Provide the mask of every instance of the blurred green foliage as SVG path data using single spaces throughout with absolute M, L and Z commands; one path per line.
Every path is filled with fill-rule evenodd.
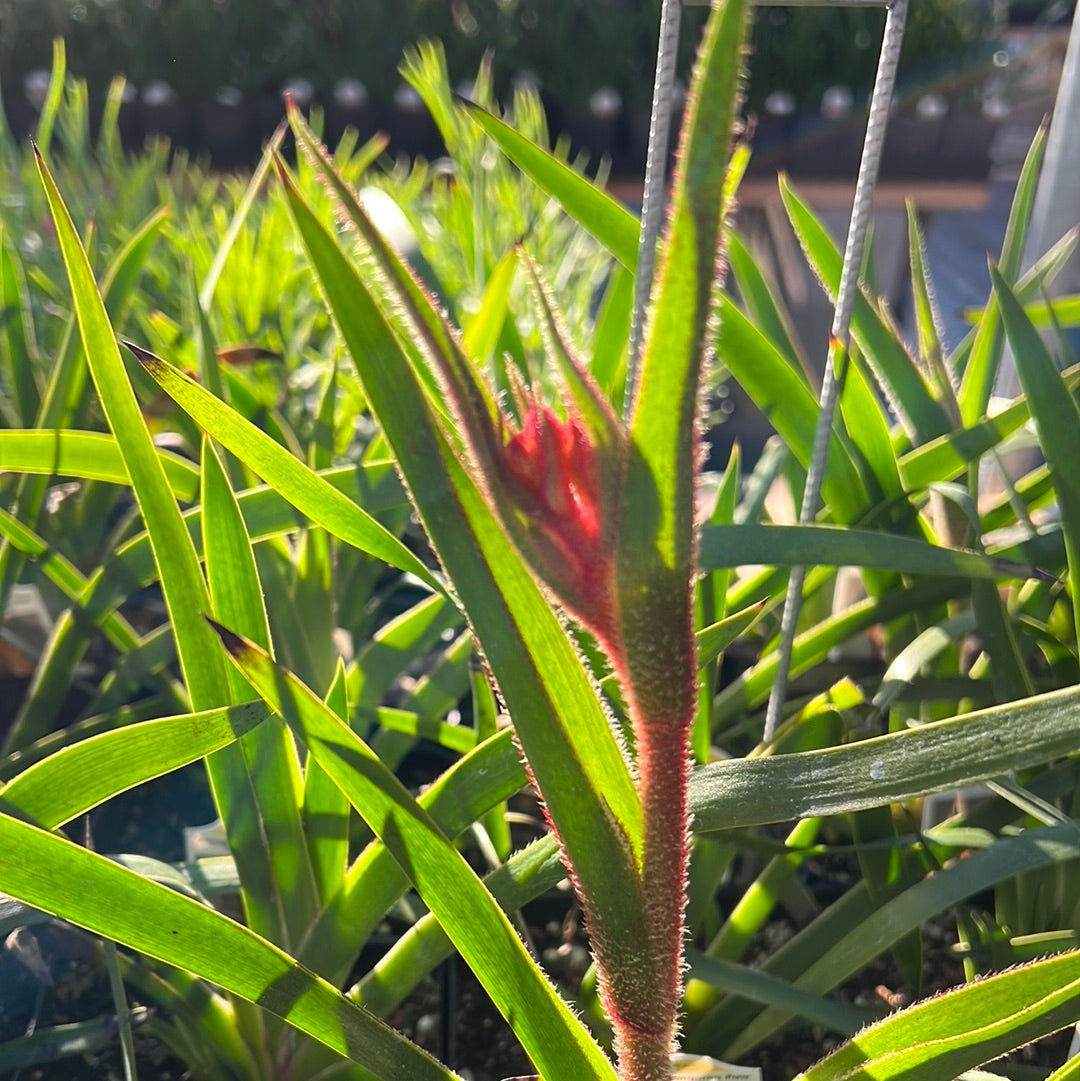
M 183 100 L 211 99 L 223 86 L 235 87 L 248 96 L 275 91 L 290 77 L 304 76 L 325 101 L 338 79 L 360 78 L 376 101 L 388 104 L 400 82 L 398 64 L 405 48 L 426 37 L 443 41 L 453 79 L 469 79 L 486 51 L 492 51 L 494 84 L 501 98 L 516 73 L 535 72 L 547 92 L 568 108 L 582 107 L 598 87 L 615 87 L 629 109 L 646 107 L 651 89 L 660 0 L 413 0 L 392 4 L 374 0 L 312 0 L 304 5 L 287 0 L 0 0 L 0 85 L 9 101 L 20 95 L 28 72 L 49 67 L 52 38 L 65 37 L 73 69 L 100 96 L 117 72 L 139 87 L 164 79 Z M 880 38 L 880 11 L 766 8 L 757 13 L 750 103 L 760 102 L 771 89 L 786 89 L 814 108 L 824 87 L 841 81 L 863 94 L 871 84 Z M 977 57 L 994 21 L 989 8 L 972 0 L 924 0 L 913 6 L 905 48 L 909 80 L 917 82 L 963 67 Z M 685 80 L 707 7 L 689 6 L 684 14 L 680 68 Z
M 883 9 L 832 6 L 826 7 L 759 7 L 752 36 L 753 71 L 748 94 L 750 106 L 759 106 L 770 91 L 783 88 L 801 104 L 816 109 L 826 88 L 835 84 L 853 88 L 857 100 L 867 98 L 872 86 L 884 25 Z M 987 6 L 969 0 L 929 0 L 909 6 L 901 57 L 900 92 L 934 88 L 946 90 L 966 86 L 976 77 L 985 58 L 987 40 L 997 28 Z

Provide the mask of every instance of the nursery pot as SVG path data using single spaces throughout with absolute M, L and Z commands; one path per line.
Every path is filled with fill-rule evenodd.
M 190 112 L 177 98 L 171 87 L 163 81 L 154 81 L 147 84 L 142 91 L 142 114 L 146 133 L 164 136 L 174 146 L 190 147 L 192 143 L 193 126 Z
M 325 111 L 325 137 L 329 146 L 334 147 L 339 143 L 347 128 L 355 128 L 362 144 L 377 131 L 377 121 L 366 87 L 359 79 L 343 78 L 334 87 L 331 100 Z
M 234 168 L 251 163 L 257 151 L 256 143 L 241 92 L 234 88 L 226 87 L 219 92 L 213 100 L 201 102 L 198 109 L 199 129 L 199 148 L 210 155 L 213 165 L 219 168 Z

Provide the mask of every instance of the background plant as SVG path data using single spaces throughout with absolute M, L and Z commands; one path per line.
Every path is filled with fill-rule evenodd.
M 234 0 L 153 5 L 143 1 L 84 5 L 67 0 L 6 0 L 0 8 L 0 85 L 9 104 L 22 99 L 22 81 L 31 70 L 48 68 L 52 39 L 63 37 L 96 99 L 103 97 L 112 78 L 121 73 L 140 89 L 153 79 L 165 80 L 186 101 L 212 100 L 221 88 L 232 85 L 250 98 L 278 91 L 287 79 L 303 75 L 327 103 L 335 83 L 343 77 L 360 78 L 379 105 L 388 109 L 400 80 L 396 65 L 403 51 L 424 37 L 443 41 L 455 82 L 471 78 L 486 51 L 493 51 L 493 76 L 501 95 L 514 75 L 526 71 L 542 74 L 546 93 L 562 106 L 584 109 L 592 92 L 605 85 L 616 89 L 628 107 L 648 108 L 660 4 L 605 0 L 589 5 L 570 0 L 478 0 L 446 6 L 413 0 L 390 8 L 381 3 L 323 0 L 300 9 L 281 0 L 266 5 Z M 861 97 L 872 83 L 880 21 L 873 12 L 788 12 L 769 8 L 755 43 L 757 66 L 751 74 L 750 100 L 756 107 L 772 89 L 787 89 L 816 112 L 821 90 L 842 78 Z M 914 11 L 907 41 L 913 82 L 955 75 L 955 65 L 983 57 L 982 36 L 994 28 L 983 7 L 940 0 Z M 688 8 L 680 68 L 687 78 L 705 10 Z M 819 50 L 814 65 L 800 52 L 794 66 L 788 61 L 807 33 L 821 44 L 835 43 L 835 51 Z

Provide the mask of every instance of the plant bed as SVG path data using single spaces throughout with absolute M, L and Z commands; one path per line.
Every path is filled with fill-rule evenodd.
M 550 1081 L 668 1081 L 676 1032 L 689 1053 L 803 1068 L 812 1048 L 829 1052 L 811 1081 L 882 1075 L 912 1054 L 953 1075 L 1076 1022 L 1075 892 L 1078 695 L 1076 566 L 1080 507 L 1066 480 L 1080 452 L 1080 374 L 1059 370 L 1038 333 L 1039 298 L 1076 236 L 1021 274 L 1020 249 L 1045 136 L 1032 144 L 988 303 L 967 346 L 944 355 L 917 219 L 908 223 L 919 340 L 906 344 L 876 296 L 858 295 L 850 355 L 833 354 L 844 378 L 817 520 L 790 525 L 811 476 L 817 388 L 781 303 L 737 231 L 728 227 L 741 152 L 731 153 L 747 12 L 716 4 L 691 96 L 640 356 L 628 357 L 640 224 L 622 205 L 499 115 L 487 65 L 468 105 L 451 99 L 444 60 L 433 45 L 411 54 L 404 74 L 428 105 L 453 167 L 371 170 L 381 143 L 325 149 L 294 104 L 295 169 L 271 146 L 250 186 L 151 156 L 100 181 L 47 146 L 24 162 L 33 195 L 2 209 L 40 242 L 1 250 L 3 282 L 26 317 L 5 326 L 12 427 L 0 431 L 5 473 L 1 582 L 47 578 L 58 618 L 30 693 L 33 738 L 68 720 L 59 700 L 102 635 L 111 649 L 89 680 L 87 711 L 128 722 L 12 772 L 0 806 L 0 879 L 6 919 L 29 927 L 46 910 L 117 943 L 134 1001 L 154 1003 L 147 1024 L 201 1075 L 257 1076 L 286 1059 L 294 1076 L 334 1076 L 344 1055 L 367 1076 L 454 1081 L 454 1073 L 378 1018 L 386 1013 L 427 1041 L 441 1011 L 471 1029 L 439 1052 L 475 1070 L 540 1072 Z M 201 760 L 232 858 L 142 873 L 100 855 L 170 816 L 133 810 L 156 777 L 198 777 Z M 737 380 L 779 435 L 750 470 L 736 451 L 705 475 L 698 428 L 721 379 Z M 456 950 L 532 1064 L 483 1062 L 472 1040 L 504 1044 L 463 976 L 464 1010 L 416 985 Z M 781 184 L 782 206 L 822 287 L 835 293 L 844 257 L 793 186 Z M 1036 438 L 1046 460 L 1001 498 L 980 488 L 982 458 Z M 1026 393 L 988 416 L 995 351 L 1009 338 Z M 940 824 L 920 821 L 919 800 L 987 781 L 997 786 Z M 901 1009 L 836 1047 L 883 1006 L 957 980 L 952 934 L 974 981 Z M 178 197 L 173 228 L 153 200 L 128 228 L 109 214 L 162 183 Z M 779 645 L 791 568 L 806 564 L 792 657 Z M 515 835 L 521 789 L 532 782 L 552 830 Z M 544 132 L 536 96 L 520 95 L 512 118 L 528 132 Z M 63 837 L 90 811 L 93 848 Z M 595 1045 L 578 1012 L 610 1022 Z M 428 263 L 420 280 L 400 258 L 405 248 Z M 399 210 L 391 245 L 379 207 Z M 739 299 L 715 280 L 729 262 Z M 160 588 L 157 611 L 128 605 Z M 586 945 L 599 975 L 580 982 Z M 511 916 L 524 909 L 536 950 Z M 762 717 L 775 694 L 779 725 Z

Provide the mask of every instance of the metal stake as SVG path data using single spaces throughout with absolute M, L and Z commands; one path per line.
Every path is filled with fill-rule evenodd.
M 818 511 L 839 388 L 835 365 L 847 356 L 850 338 L 850 324 L 859 286 L 858 280 L 872 208 L 872 198 L 878 175 L 889 111 L 891 104 L 909 0 L 895 0 L 888 10 L 854 198 L 820 398 L 820 408 L 799 518 L 801 525 L 812 522 Z M 783 609 L 776 675 L 767 707 L 764 738 L 771 739 L 779 722 L 787 691 L 794 643 L 806 572 L 806 566 L 794 566 L 791 571 Z
M 642 205 L 642 222 L 636 270 L 624 405 L 624 415 L 629 419 L 633 406 L 639 357 L 655 263 L 655 254 L 664 212 L 667 164 L 669 151 L 672 103 L 682 0 L 663 0 L 660 27 Z

